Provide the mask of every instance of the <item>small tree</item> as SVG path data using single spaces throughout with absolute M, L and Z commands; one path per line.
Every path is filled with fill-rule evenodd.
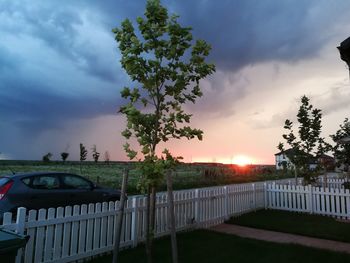
M 96 163 L 97 163 L 100 155 L 99 151 L 98 153 L 97 150 L 96 145 L 93 145 L 92 149 L 91 147 L 92 152 L 92 156 L 95 162 Z
M 69 153 L 67 152 L 62 152 L 61 154 L 61 158 L 63 162 L 65 162 L 69 155 Z
M 85 147 L 81 142 L 80 145 L 80 173 L 82 173 L 82 162 L 86 160 L 88 151 L 87 151 Z
M 188 139 L 197 138 L 201 141 L 203 132 L 198 129 L 193 129 L 188 125 L 192 115 L 185 112 L 182 105 L 188 102 L 195 103 L 196 99 L 202 95 L 198 82 L 215 71 L 214 65 L 206 63 L 206 58 L 209 54 L 210 47 L 204 40 L 197 40 L 194 44 L 190 27 L 182 27 L 177 21 L 178 15 L 169 16 L 166 8 L 161 5 L 159 0 L 148 0 L 146 5 L 145 18 L 138 17 L 137 22 L 140 34 L 136 34 L 132 22 L 127 19 L 123 21 L 121 27 L 113 30 L 122 55 L 121 63 L 126 72 L 139 88 L 133 88 L 125 87 L 121 93 L 122 97 L 128 100 L 128 103 L 120 108 L 120 112 L 127 117 L 127 127 L 121 134 L 128 140 L 135 137 L 140 148 L 139 150 L 133 149 L 128 142 L 124 144 L 124 149 L 131 160 L 136 158 L 138 154 L 142 156 L 139 160 L 142 174 L 139 181 L 139 186 L 147 193 L 146 246 L 148 262 L 152 262 L 153 238 L 154 234 L 156 189 L 164 179 L 165 170 L 170 168 L 179 159 L 172 156 L 168 150 L 163 149 L 163 155 L 159 154 L 158 144 L 162 142 L 167 142 L 170 138 L 179 139 L 184 137 Z
M 43 156 L 42 160 L 44 161 L 42 162 L 50 162 L 51 158 L 52 158 L 53 154 L 49 152 L 48 154 L 47 152 L 47 154 Z
M 350 144 L 348 143 L 342 143 L 341 141 L 342 139 L 350 136 L 350 123 L 348 118 L 345 118 L 344 122 L 340 125 L 340 129 L 336 131 L 336 133 L 330 136 L 335 143 L 335 145 L 333 148 L 334 155 L 336 160 L 336 164 L 338 167 L 342 166 L 345 172 L 349 172 L 350 162 Z
M 321 130 L 322 126 L 321 124 L 322 114 L 321 110 L 313 107 L 309 102 L 309 98 L 304 95 L 301 98 L 301 105 L 297 114 L 298 128 L 298 132 L 296 136 L 293 129 L 293 122 L 288 119 L 285 122 L 284 128 L 287 132 L 283 137 L 292 150 L 288 156 L 294 166 L 295 177 L 297 182 L 298 173 L 302 173 L 306 182 L 309 182 L 313 180 L 310 168 L 310 162 L 314 157 L 324 153 L 327 152 L 328 147 L 321 135 Z M 283 143 L 279 143 L 277 148 L 281 151 L 285 151 Z

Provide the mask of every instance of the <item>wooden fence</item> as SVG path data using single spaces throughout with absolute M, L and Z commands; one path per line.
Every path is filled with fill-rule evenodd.
M 35 210 L 28 211 L 24 208 L 18 209 L 16 218 L 12 218 L 12 213 L 4 213 L 3 227 L 31 236 L 25 248 L 19 251 L 15 262 L 35 263 L 46 262 L 70 262 L 90 257 L 113 250 L 114 235 L 119 207 L 118 202 L 110 202 L 84 205 Z M 177 231 L 195 228 L 203 228 L 222 223 L 225 219 L 258 209 L 265 208 L 264 197 L 265 189 L 264 182 L 234 185 L 177 191 L 174 192 L 176 227 Z M 134 246 L 145 240 L 146 204 L 146 198 L 142 196 L 130 197 L 126 204 L 121 242 L 122 247 Z M 168 234 L 168 206 L 166 193 L 157 194 L 156 208 L 156 237 Z
M 307 213 L 324 215 L 336 217 L 342 219 L 350 219 L 350 193 L 348 189 L 334 188 L 324 188 L 308 186 L 294 185 L 284 185 L 272 183 L 266 185 L 265 204 L 265 208 L 301 212 L 307 212 Z

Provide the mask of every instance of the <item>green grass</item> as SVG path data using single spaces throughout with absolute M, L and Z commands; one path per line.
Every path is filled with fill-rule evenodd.
M 314 237 L 334 240 L 346 242 L 350 242 L 350 223 L 337 222 L 334 218 L 322 216 L 275 210 L 261 210 L 256 212 L 245 214 L 239 217 L 232 218 L 226 223 L 234 224 L 256 228 L 264 229 L 282 232 L 297 234 Z
M 206 164 L 200 165 L 182 164 L 177 167 L 173 180 L 175 190 L 193 188 L 239 183 L 286 178 L 284 174 L 276 174 L 273 168 L 269 167 L 264 170 L 258 172 L 251 168 L 244 168 L 228 165 L 211 166 Z M 0 161 L 0 175 L 11 174 L 11 170 L 18 172 L 53 171 L 66 172 L 80 174 L 103 186 L 115 188 L 120 188 L 122 176 L 122 172 L 128 163 L 118 162 L 112 162 L 108 164 L 101 162 L 96 163 L 92 162 L 83 162 L 81 173 L 80 170 L 80 162 L 68 162 L 64 163 L 59 161 L 53 161 L 46 163 L 39 161 Z M 128 194 L 138 194 L 137 184 L 140 173 L 136 168 L 134 164 L 130 163 L 127 165 L 135 168 L 130 170 L 129 177 Z M 165 180 L 158 190 L 162 191 L 166 189 Z
M 310 248 L 297 245 L 292 245 L 280 244 L 238 237 L 233 235 L 223 234 L 204 230 L 192 231 L 194 232 L 183 233 L 178 235 L 179 262 L 184 263 L 191 263 L 195 262 L 202 263 L 249 263 L 247 262 L 262 263 L 280 262 L 287 263 L 308 263 L 315 262 L 319 263 L 334 262 L 340 263 L 350 262 L 350 255 L 323 250 Z M 154 262 L 171 263 L 170 238 L 163 238 L 155 241 L 155 249 Z M 144 246 L 139 246 L 134 249 L 128 249 L 121 252 L 118 262 L 123 263 L 134 262 L 132 263 L 146 262 L 146 258 Z M 112 255 L 94 259 L 91 263 L 108 263 L 112 261 Z

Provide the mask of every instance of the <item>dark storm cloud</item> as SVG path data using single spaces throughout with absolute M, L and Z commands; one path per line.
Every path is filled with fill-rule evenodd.
M 7 4 L 0 5 L 2 9 L 3 14 L 7 19 L 0 28 L 0 30 L 4 31 L 9 34 L 20 35 L 25 34 L 45 43 L 44 44 L 49 48 L 53 49 L 63 57 L 70 60 L 72 64 L 89 74 L 97 77 L 104 81 L 114 82 L 118 80 L 116 72 L 118 61 L 110 56 L 117 53 L 108 42 L 105 46 L 108 50 L 103 49 L 103 44 L 101 49 L 94 48 L 100 41 L 92 30 L 88 40 L 82 38 L 79 28 L 84 26 L 84 22 L 81 13 L 85 10 L 78 3 L 68 2 L 62 5 L 54 2 L 39 2 L 34 8 L 32 2 L 24 2 L 28 4 L 19 4 L 15 1 L 8 1 Z M 110 28 L 99 27 L 100 31 L 110 35 L 110 41 L 113 42 L 113 37 Z M 88 6 L 84 8 L 94 14 L 94 9 L 90 10 Z M 25 42 L 23 47 L 25 49 Z
M 208 1 L 204 0 L 188 1 L 184 0 L 168 1 L 162 1 L 168 8 L 170 13 L 176 13 L 180 15 L 179 21 L 183 25 L 192 27 L 195 38 L 202 38 L 212 45 L 212 50 L 209 60 L 215 63 L 218 71 L 222 71 L 228 74 L 235 74 L 244 67 L 272 61 L 287 63 L 292 63 L 318 56 L 323 47 L 329 42 L 334 33 L 334 29 L 348 20 L 350 1 L 339 1 L 335 2 L 320 0 L 303 0 L 295 1 L 287 0 L 281 1 L 271 0 L 259 1 L 255 0 L 235 1 Z M 200 107 L 200 112 L 209 112 L 216 116 L 233 114 L 232 104 L 247 93 L 244 85 L 237 85 L 236 81 L 231 81 L 231 90 L 215 76 L 210 79 L 212 89 L 205 90 L 205 96 L 196 107 Z M 143 4 L 138 1 L 114 1 L 107 4 L 100 2 L 95 2 L 96 8 L 109 15 L 110 20 L 106 20 L 106 25 L 110 27 L 119 25 L 115 22 L 120 22 L 121 17 L 116 18 L 115 10 L 121 8 L 122 12 L 134 22 L 136 17 L 143 14 Z
M 120 25 L 122 19 L 129 18 L 133 21 L 144 13 L 145 1 L 109 0 L 100 1 L 90 0 L 35 1 L 27 0 L 6 0 L 0 2 L 0 121 L 10 122 L 24 131 L 33 134 L 51 128 L 59 128 L 66 119 L 90 118 L 106 114 L 114 114 L 119 102 L 118 90 L 128 83 L 128 78 L 119 66 L 117 46 L 110 29 Z M 297 1 L 285 0 L 251 0 L 231 1 L 197 0 L 193 1 L 183 0 L 161 2 L 168 8 L 170 13 L 180 14 L 179 22 L 185 26 L 192 26 L 194 38 L 203 38 L 213 46 L 210 61 L 216 64 L 219 76 L 212 76 L 204 89 L 209 96 L 197 105 L 205 112 L 210 112 L 217 116 L 221 113 L 233 114 L 234 110 L 230 105 L 236 100 L 247 94 L 246 87 L 249 83 L 240 76 L 239 70 L 247 66 L 270 61 L 279 61 L 290 63 L 316 56 L 333 34 L 333 29 L 342 23 L 348 22 L 350 1 L 301 0 Z M 53 76 L 61 78 L 63 83 L 54 83 L 58 79 L 49 80 Z M 63 71 L 67 67 L 72 74 Z M 81 85 L 86 85 L 86 93 Z M 91 84 L 83 79 L 91 80 Z
M 211 57 L 220 69 L 237 70 L 247 65 L 273 60 L 288 62 L 293 62 L 315 56 L 326 43 L 332 35 L 334 27 L 347 21 L 350 2 L 345 0 L 334 1 L 320 0 L 286 0 L 282 1 L 272 0 L 248 0 L 236 1 L 224 0 L 218 1 L 198 0 L 194 1 L 182 0 L 173 1 L 169 0 L 161 2 L 169 9 L 169 13 L 175 13 L 180 15 L 180 21 L 183 25 L 192 27 L 195 36 L 204 39 L 211 44 L 213 48 Z M 142 16 L 144 11 L 144 1 L 130 1 L 120 0 L 118 1 L 96 1 L 88 2 L 107 15 L 109 19 L 105 19 L 106 24 L 110 27 L 118 26 L 122 18 L 130 18 L 133 22 L 137 16 Z
M 332 29 L 347 20 L 350 1 L 279 1 L 273 0 L 257 1 L 247 0 L 245 1 L 196 1 L 176 2 L 176 12 L 180 14 L 183 21 L 193 27 L 196 36 L 207 40 L 213 46 L 212 58 L 219 67 L 229 70 L 237 70 L 247 65 L 274 60 L 292 62 L 318 55 L 319 51 L 327 42 L 333 33 Z
M 13 70 L 16 70 L 16 67 L 19 65 L 20 61 L 17 57 L 4 47 L 0 46 L 0 72 L 3 73 Z
M 43 131 L 54 128 L 60 128 L 64 122 L 70 119 L 91 118 L 103 115 L 116 113 L 119 96 L 118 92 L 120 71 L 118 64 L 113 36 L 109 28 L 105 28 L 100 25 L 94 25 L 87 16 L 94 13 L 89 6 L 84 7 L 70 1 L 65 4 L 50 2 L 38 2 L 34 5 L 32 1 L 6 1 L 0 3 L 0 52 L 0 121 L 17 127 L 26 135 L 38 135 Z M 96 76 L 96 81 L 90 85 L 97 87 L 93 92 L 84 92 L 82 85 L 90 84 L 85 79 L 94 79 L 90 76 Z M 60 70 L 67 66 L 73 70 L 70 76 Z M 54 79 L 49 79 L 52 75 L 61 77 L 62 83 L 55 83 Z M 98 23 L 98 15 L 95 19 Z M 3 128 L 2 132 L 7 133 Z M 42 60 L 42 64 L 37 63 Z M 87 85 L 86 90 L 90 90 Z
M 315 56 L 326 43 L 333 34 L 334 27 L 347 21 L 350 2 L 345 0 L 334 1 L 322 0 L 285 0 L 281 1 L 273 0 L 252 0 L 232 1 L 226 0 L 216 1 L 198 0 L 194 1 L 182 0 L 173 1 L 168 0 L 161 2 L 169 9 L 169 13 L 175 13 L 180 15 L 180 21 L 183 25 L 192 27 L 195 36 L 204 39 L 211 44 L 213 48 L 211 58 L 220 69 L 231 70 L 238 70 L 248 65 L 271 60 L 293 62 Z M 123 14 L 125 18 L 130 18 L 133 22 L 137 16 L 143 15 L 144 9 L 144 1 L 99 1 L 91 2 L 95 7 L 107 14 L 110 19 L 105 23 L 111 27 L 118 26 L 121 18 L 119 14 Z M 116 20 L 116 12 L 119 16 Z
M 31 86 L 27 84 L 26 88 L 18 87 L 12 87 L 19 93 L 13 94 L 2 94 L 2 98 L 0 101 L 0 112 L 7 112 L 12 114 L 6 116 L 4 115 L 0 117 L 2 122 L 11 122 L 20 128 L 24 134 L 34 136 L 39 135 L 41 131 L 48 129 L 59 129 L 62 127 L 62 123 L 72 118 L 84 119 L 85 118 L 92 118 L 103 115 L 116 113 L 117 111 L 118 95 L 105 99 L 93 97 L 89 97 L 73 98 L 65 96 L 57 96 L 44 91 L 44 89 L 31 89 Z

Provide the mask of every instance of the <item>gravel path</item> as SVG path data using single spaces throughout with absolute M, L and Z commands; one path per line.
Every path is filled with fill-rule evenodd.
M 252 228 L 235 225 L 229 224 L 221 224 L 211 228 L 211 230 L 218 232 L 237 235 L 237 236 L 244 237 L 261 240 L 274 242 L 281 243 L 290 243 L 302 245 L 317 248 L 335 251 L 340 252 L 350 253 L 350 243 L 329 240 L 309 237 L 298 235 L 278 232 L 266 230 Z

